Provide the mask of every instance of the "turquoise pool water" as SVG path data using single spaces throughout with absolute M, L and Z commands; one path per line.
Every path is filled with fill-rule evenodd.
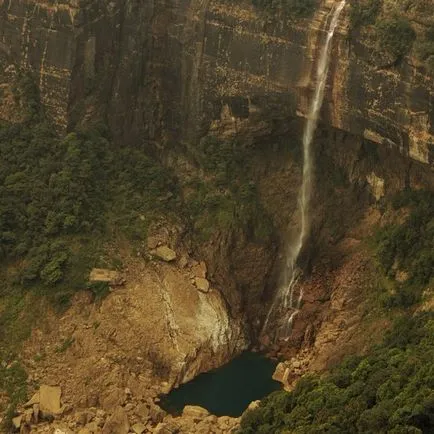
M 213 371 L 199 375 L 190 382 L 180 386 L 161 398 L 160 406 L 171 414 L 180 414 L 185 405 L 197 405 L 205 408 L 213 414 L 219 416 L 225 416 L 239 417 L 252 401 L 261 399 L 272 392 L 281 388 L 281 384 L 273 380 L 272 376 L 277 363 L 257 353 L 245 352 L 227 364 Z

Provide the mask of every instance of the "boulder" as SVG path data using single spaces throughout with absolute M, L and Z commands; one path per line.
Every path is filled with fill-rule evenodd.
M 199 277 L 196 277 L 194 280 L 195 285 L 199 291 L 207 293 L 209 291 L 210 285 L 207 279 Z
M 132 426 L 132 430 L 137 434 L 141 434 L 146 431 L 146 426 L 144 424 L 140 423 L 137 423 Z
M 166 262 L 170 262 L 175 260 L 177 256 L 175 251 L 170 248 L 166 245 L 162 245 L 164 246 L 160 246 L 153 250 L 151 252 L 152 255 Z
M 20 429 L 23 417 L 23 415 L 18 415 L 20 416 L 15 417 L 12 419 L 12 423 L 13 427 L 17 430 Z
M 162 422 L 166 414 L 166 412 L 158 406 L 154 404 L 153 403 L 150 407 L 149 415 L 153 423 L 158 424 L 156 423 Z
M 100 397 L 101 405 L 104 410 L 109 411 L 120 405 L 123 405 L 125 401 L 125 395 L 122 389 L 118 388 L 114 388 L 114 389 L 109 390 Z
M 277 366 L 272 376 L 272 378 L 276 381 L 283 382 L 283 379 L 285 375 L 287 368 L 287 366 L 285 362 L 280 362 Z
M 200 263 L 196 264 L 192 267 L 193 274 L 197 277 L 202 278 L 206 278 L 207 268 L 205 262 L 201 261 Z
M 85 430 L 86 429 L 93 433 L 99 433 L 101 432 L 100 425 L 96 422 L 98 421 L 93 421 L 89 423 L 85 426 Z M 103 423 L 102 425 L 104 425 Z
M 102 434 L 128 434 L 130 426 L 126 413 L 122 407 L 118 406 L 111 415 L 106 422 L 102 430 Z
M 205 409 L 199 406 L 187 405 L 183 408 L 182 416 L 187 418 L 191 418 L 196 421 L 198 421 L 204 419 L 208 416 L 209 416 L 209 412 Z
M 93 268 L 90 273 L 89 280 L 91 282 L 106 282 L 112 286 L 117 286 L 125 284 L 125 278 L 118 271 L 114 270 L 98 268 Z
M 39 391 L 39 408 L 41 413 L 45 416 L 53 416 L 61 414 L 61 388 L 57 386 L 53 386 L 41 385 Z
M 134 413 L 144 422 L 145 422 L 149 419 L 150 415 L 150 410 L 148 406 L 146 404 L 142 403 L 141 402 L 135 409 Z
M 259 406 L 261 401 L 259 400 L 254 400 L 256 401 L 252 401 L 248 406 L 246 410 L 247 411 L 251 411 L 257 409 Z

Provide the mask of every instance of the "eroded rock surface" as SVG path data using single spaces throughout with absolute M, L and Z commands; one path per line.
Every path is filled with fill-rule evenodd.
M 15 67 L 31 71 L 36 75 L 44 105 L 60 129 L 64 129 L 84 118 L 105 115 L 117 140 L 132 142 L 160 140 L 172 144 L 177 141 L 195 141 L 208 130 L 218 135 L 229 135 L 249 122 L 259 131 L 267 119 L 285 119 L 305 115 L 312 92 L 311 73 L 324 36 L 324 26 L 334 2 L 324 0 L 312 18 L 294 21 L 277 18 L 272 24 L 248 2 L 232 2 L 187 0 L 162 2 L 126 3 L 120 0 L 109 2 L 94 0 L 85 3 L 65 1 L 53 3 L 42 0 L 0 1 L 1 56 L 8 74 L 2 79 L 6 88 Z M 323 111 L 323 119 L 326 124 L 386 147 L 394 147 L 415 161 L 432 163 L 432 148 L 434 143 L 432 97 L 434 90 L 433 77 L 420 65 L 409 57 L 399 64 L 386 67 L 377 63 L 369 34 L 361 33 L 352 44 L 348 44 L 348 4 L 335 39 L 333 58 Z M 14 99 L 7 96 L 2 104 L 12 107 Z M 415 15 L 414 22 L 418 29 L 425 22 Z M 9 110 L 0 110 L 0 115 L 7 119 Z M 97 96 L 97 104 L 94 98 L 86 98 L 90 94 Z

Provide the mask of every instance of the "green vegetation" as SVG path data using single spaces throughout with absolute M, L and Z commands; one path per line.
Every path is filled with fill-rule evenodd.
M 269 13 L 275 13 L 278 11 L 283 11 L 288 17 L 293 18 L 298 18 L 310 16 L 315 10 L 318 4 L 318 0 L 252 0 L 253 5 Z
M 130 150 L 115 148 L 111 143 L 106 129 L 100 126 L 84 131 L 76 131 L 63 138 L 57 137 L 39 109 L 36 90 L 25 79 L 21 88 L 30 100 L 27 119 L 20 125 L 0 125 L 0 258 L 17 270 L 13 284 L 37 285 L 48 287 L 67 281 L 69 287 L 84 287 L 87 271 L 95 262 L 96 253 L 107 237 L 120 234 L 132 239 L 145 239 L 147 226 L 154 215 L 173 206 L 173 202 L 166 193 L 176 190 L 176 181 L 154 160 L 139 149 Z
M 401 58 L 409 53 L 416 38 L 416 34 L 406 13 L 407 9 L 398 4 L 391 6 L 389 3 L 378 0 L 361 0 L 351 2 L 350 19 L 350 25 L 354 40 L 358 38 L 358 31 L 364 27 L 368 27 L 372 30 L 371 34 L 379 52 L 387 54 L 391 58 L 399 61 Z M 384 4 L 387 3 L 387 8 Z
M 364 2 L 356 1 L 351 2 L 350 19 L 350 24 L 352 29 L 354 29 L 363 26 L 374 24 L 381 10 L 382 2 L 378 0 L 365 0 Z
M 393 202 L 393 206 L 396 210 L 404 208 L 408 209 L 408 215 L 401 224 L 389 224 L 379 230 L 376 236 L 377 250 L 377 257 L 382 269 L 388 278 L 394 279 L 397 271 L 404 271 L 409 277 L 403 282 L 393 282 L 394 286 L 392 293 L 387 294 L 384 300 L 386 306 L 391 307 L 399 306 L 408 307 L 420 300 L 423 290 L 433 277 L 434 267 L 434 193 L 427 191 L 406 191 L 397 195 Z
M 125 149 L 114 146 L 105 127 L 100 125 L 72 132 L 65 137 L 59 137 L 45 118 L 40 105 L 37 88 L 29 76 L 21 76 L 14 91 L 23 113 L 23 122 L 16 124 L 0 124 L 0 369 L 0 392 L 8 396 L 9 406 L 0 410 L 8 412 L 7 424 L 14 413 L 14 408 L 25 396 L 25 372 L 16 360 L 21 344 L 29 335 L 33 323 L 44 314 L 44 302 L 51 301 L 57 310 L 68 308 L 70 298 L 75 290 L 89 287 L 98 301 L 108 293 L 108 284 L 87 284 L 89 270 L 95 266 L 119 266 L 119 260 L 110 256 L 105 247 L 107 242 L 120 238 L 129 240 L 133 246 L 146 238 L 147 228 L 152 219 L 164 212 L 169 217 L 179 207 L 176 179 L 142 148 Z M 72 339 L 67 339 L 55 350 L 63 353 L 72 343 Z
M 239 434 L 258 434 L 295 433 L 299 434 L 330 433 L 342 434 L 361 433 L 428 433 L 434 431 L 434 313 L 428 312 L 412 317 L 406 316 L 398 319 L 393 328 L 386 336 L 383 344 L 371 350 L 370 354 L 364 357 L 350 357 L 323 379 L 312 375 L 301 379 L 293 392 L 276 392 L 262 401 L 259 408 L 245 414 L 242 419 Z
M 386 51 L 386 52 L 394 57 L 399 59 L 404 55 L 408 54 L 416 37 L 416 35 L 409 21 L 404 17 L 395 17 L 377 21 L 376 25 L 376 29 L 379 48 Z
M 221 141 L 211 136 L 207 136 L 201 142 L 196 152 L 196 157 L 200 165 L 205 171 L 205 176 L 192 179 L 186 186 L 185 202 L 187 217 L 194 225 L 195 233 L 203 240 L 207 240 L 216 229 L 231 229 L 242 228 L 253 238 L 259 241 L 268 239 L 272 233 L 273 226 L 270 218 L 260 203 L 256 186 L 249 174 L 251 169 L 249 166 L 254 150 L 236 141 Z
M 88 285 L 88 289 L 90 289 L 94 295 L 95 301 L 99 301 L 103 299 L 109 294 L 110 290 L 110 288 L 108 282 L 104 282 L 102 281 L 100 282 L 92 282 L 92 283 Z

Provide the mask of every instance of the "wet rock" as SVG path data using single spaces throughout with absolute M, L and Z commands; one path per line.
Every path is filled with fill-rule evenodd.
M 45 416 L 53 416 L 57 415 L 61 413 L 61 388 L 56 386 L 41 385 L 39 391 L 39 400 L 40 412 Z
M 248 406 L 246 410 L 247 411 L 251 411 L 257 409 L 259 406 L 261 401 L 259 400 L 254 400 L 256 401 L 252 401 Z
M 109 418 L 105 424 L 102 431 L 103 434 L 128 434 L 130 426 L 127 416 L 123 408 L 119 406 L 115 410 Z
M 160 246 L 155 249 L 151 251 L 151 254 L 160 259 L 166 262 L 170 262 L 175 260 L 177 256 L 175 251 L 170 248 L 166 245 L 162 246 Z

